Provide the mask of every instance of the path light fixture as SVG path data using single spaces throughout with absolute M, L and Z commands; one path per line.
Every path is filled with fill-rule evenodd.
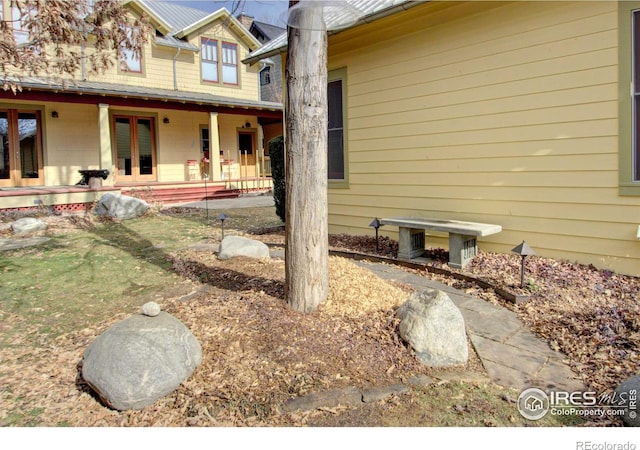
M 224 223 L 227 218 L 228 220 L 228 216 L 223 212 L 224 213 L 220 213 L 217 217 L 217 219 L 221 221 L 221 229 L 222 241 L 224 238 Z
M 374 228 L 375 229 L 376 243 L 376 251 L 380 252 L 379 251 L 379 228 L 383 225 L 377 217 L 369 224 L 369 226 Z
M 535 255 L 535 251 L 523 240 L 522 243 L 517 246 L 510 251 L 519 255 L 520 255 L 522 259 L 521 264 L 521 283 L 520 287 L 524 289 L 525 260 L 527 256 Z

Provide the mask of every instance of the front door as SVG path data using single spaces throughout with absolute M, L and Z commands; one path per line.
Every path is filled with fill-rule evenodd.
M 40 111 L 24 111 L 9 109 L 0 111 L 0 186 L 20 187 L 25 186 L 43 186 L 41 123 Z
M 114 116 L 114 124 L 115 146 L 117 166 L 117 182 L 156 181 L 155 122 L 153 117 L 123 116 Z
M 241 177 L 252 177 L 256 176 L 256 158 L 254 148 L 254 132 L 248 132 L 240 131 L 238 137 L 238 146 L 240 153 L 241 173 Z

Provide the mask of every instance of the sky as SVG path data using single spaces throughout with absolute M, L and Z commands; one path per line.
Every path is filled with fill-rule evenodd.
M 242 3 L 242 8 L 247 15 L 253 16 L 255 20 L 280 26 L 284 28 L 287 24 L 282 21 L 281 17 L 288 8 L 288 0 L 246 0 L 240 1 L 208 0 L 167 0 L 173 3 L 177 3 L 186 6 L 210 12 L 216 11 L 222 7 L 226 7 L 229 11 L 233 11 L 235 4 Z M 242 11 L 238 11 L 233 14 L 236 15 Z

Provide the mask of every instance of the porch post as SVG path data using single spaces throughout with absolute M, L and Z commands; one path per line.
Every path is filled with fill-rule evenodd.
M 113 186 L 115 183 L 115 172 L 116 168 L 113 162 L 113 154 L 111 144 L 109 117 L 109 104 L 98 104 L 99 112 L 99 141 L 100 163 L 100 169 L 107 169 L 110 173 L 108 178 L 103 183 L 104 186 Z
M 257 130 L 256 145 L 256 152 L 255 150 L 256 158 L 256 163 L 257 171 L 256 176 L 260 177 L 264 176 L 264 169 L 263 165 L 264 157 L 264 145 L 265 147 L 264 138 L 264 131 L 262 125 L 258 124 Z
M 209 176 L 212 181 L 221 181 L 222 179 L 221 173 L 220 152 L 220 140 L 218 128 L 218 112 L 209 112 L 209 141 L 210 151 L 209 149 L 210 157 L 210 172 Z

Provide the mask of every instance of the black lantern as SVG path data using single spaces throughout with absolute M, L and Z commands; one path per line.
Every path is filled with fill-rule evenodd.
M 517 254 L 521 256 L 522 260 L 521 265 L 521 288 L 524 288 L 525 259 L 526 257 L 531 255 L 535 255 L 535 251 L 523 240 L 522 243 L 517 246 L 510 251 Z
M 223 241 L 224 237 L 224 223 L 227 218 L 228 220 L 228 216 L 223 212 L 224 213 L 220 213 L 217 217 L 217 219 L 221 221 L 221 230 L 222 236 L 221 238 Z
M 376 243 L 376 251 L 380 252 L 379 251 L 379 228 L 383 225 L 378 218 L 374 218 L 374 219 L 369 225 L 369 226 L 374 228 L 375 229 Z

